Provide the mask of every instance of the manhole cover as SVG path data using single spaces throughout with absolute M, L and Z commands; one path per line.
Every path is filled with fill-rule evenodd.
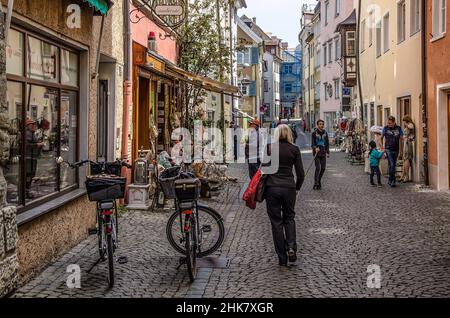
M 197 260 L 197 267 L 200 268 L 224 269 L 229 268 L 230 263 L 230 259 L 228 258 L 210 257 L 206 257 Z

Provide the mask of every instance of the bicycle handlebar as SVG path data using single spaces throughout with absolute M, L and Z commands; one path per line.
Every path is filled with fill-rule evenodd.
M 125 161 L 121 160 L 117 160 L 113 162 L 97 162 L 89 160 L 84 160 L 70 164 L 69 162 L 69 165 L 72 169 L 83 166 L 87 163 L 91 164 L 100 165 L 115 164 L 119 164 L 123 167 L 130 169 L 132 168 L 132 165 L 130 165 Z

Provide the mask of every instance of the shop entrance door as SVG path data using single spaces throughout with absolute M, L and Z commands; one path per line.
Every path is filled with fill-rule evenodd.
M 137 144 L 138 150 L 144 149 L 145 151 L 150 149 L 149 135 L 150 121 L 150 80 L 146 78 L 140 77 L 139 80 L 139 94 L 138 115 L 137 138 Z
M 448 92 L 447 93 L 447 101 L 448 119 L 447 123 L 448 141 L 448 150 L 449 154 L 448 161 L 448 166 L 449 182 L 450 185 L 450 91 Z
M 98 88 L 98 98 L 97 121 L 97 161 L 107 161 L 107 155 L 108 141 L 107 143 L 108 135 L 108 80 L 100 80 Z

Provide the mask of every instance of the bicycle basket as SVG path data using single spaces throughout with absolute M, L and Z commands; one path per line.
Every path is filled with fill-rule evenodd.
M 177 199 L 181 202 L 188 202 L 197 200 L 200 194 L 201 183 L 199 179 L 180 179 L 175 181 L 175 191 Z
M 176 167 L 172 167 L 165 170 L 161 173 L 158 179 L 165 197 L 167 198 L 165 199 L 175 199 L 176 196 L 174 187 L 175 183 L 176 180 L 180 178 L 181 171 L 181 167 L 177 166 Z
M 120 199 L 125 197 L 125 192 L 126 178 L 122 177 L 118 177 L 114 175 L 102 175 L 100 176 L 92 176 L 88 177 L 85 183 L 88 196 L 90 201 L 100 201 L 107 200 Z

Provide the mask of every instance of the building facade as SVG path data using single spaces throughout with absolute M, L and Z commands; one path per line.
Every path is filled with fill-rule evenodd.
M 432 1 L 428 0 L 426 4 L 426 65 L 427 72 L 426 76 L 428 129 L 429 143 L 429 177 L 431 185 L 438 190 L 448 190 L 450 187 L 450 157 L 449 153 L 450 145 L 450 70 L 449 66 L 450 56 L 450 36 L 447 34 L 450 29 L 450 17 L 449 2 L 441 0 Z
M 58 164 L 55 159 L 60 157 L 69 163 L 84 159 L 95 160 L 107 154 L 102 152 L 104 144 L 120 138 L 120 122 L 111 127 L 110 122 L 116 122 L 116 106 L 120 105 L 122 81 L 121 77 L 123 64 L 121 34 L 112 30 L 122 30 L 123 12 L 119 1 L 112 7 L 110 1 L 102 1 L 102 7 L 88 1 L 67 1 L 47 0 L 36 2 L 16 0 L 14 4 L 11 27 L 6 48 L 6 93 L 10 131 L 8 169 L 5 178 L 7 183 L 6 202 L 17 209 L 18 239 L 17 247 L 20 281 L 26 280 L 51 261 L 86 237 L 89 229 L 95 224 L 95 204 L 88 202 L 84 189 L 85 169 L 72 170 L 65 164 Z M 100 123 L 105 125 L 105 132 L 99 135 L 98 127 Z M 115 156 L 115 149 L 111 147 L 111 157 Z M 101 114 L 104 108 L 110 110 L 105 114 Z M 6 6 L 8 1 L 1 1 Z M 101 100 L 100 96 L 109 97 Z
M 343 89 L 342 82 L 342 70 L 340 62 L 341 58 L 341 42 L 340 33 L 336 32 L 337 25 L 349 16 L 353 9 L 353 2 L 340 0 L 320 0 L 321 12 L 321 28 L 320 32 L 321 46 L 321 61 L 320 72 L 322 91 L 320 95 L 320 116 L 325 122 L 325 126 L 328 131 L 331 131 L 342 111 L 342 93 Z
M 402 126 L 402 119 L 407 115 L 411 116 L 416 128 L 415 157 L 412 176 L 415 181 L 421 181 L 422 167 L 420 163 L 423 159 L 422 144 L 421 87 L 422 81 L 421 64 L 422 60 L 421 51 L 421 35 L 422 27 L 420 21 L 420 1 L 404 0 L 395 2 L 387 0 L 377 2 L 377 5 L 373 5 L 373 1 L 363 0 L 361 10 L 360 58 L 361 64 L 361 81 L 363 96 L 363 105 L 366 127 L 371 127 L 375 125 L 382 126 L 386 125 L 388 116 L 395 116 L 398 124 Z
M 284 112 L 284 118 L 301 118 L 303 113 L 301 110 L 302 98 L 302 54 L 299 46 L 297 49 L 287 49 L 283 51 L 283 61 L 281 67 L 281 81 L 280 85 L 281 95 L 281 102 Z

